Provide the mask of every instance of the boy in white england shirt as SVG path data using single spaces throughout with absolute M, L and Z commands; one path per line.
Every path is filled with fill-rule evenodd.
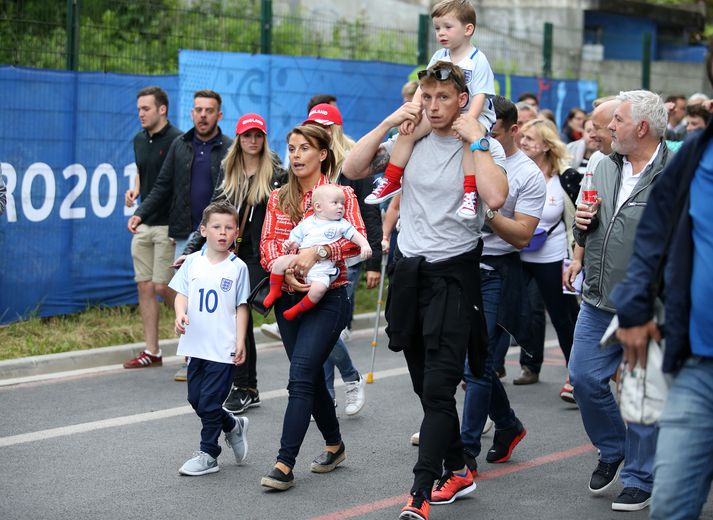
M 218 441 L 221 431 L 225 432 L 225 443 L 232 448 L 237 462 L 244 462 L 248 449 L 246 435 L 248 424 L 247 416 L 235 418 L 221 407 L 230 390 L 233 367 L 245 362 L 245 341 L 249 312 L 247 304 L 250 288 L 247 265 L 228 250 L 238 236 L 238 215 L 233 207 L 224 203 L 212 203 L 204 210 L 199 232 L 208 240 L 203 250 L 189 255 L 169 284 L 177 293 L 174 305 L 176 314 L 175 329 L 180 336 L 177 354 L 190 357 L 188 365 L 188 400 L 202 421 L 200 450 L 179 469 L 180 474 L 195 476 L 219 471 L 217 458 L 221 451 Z

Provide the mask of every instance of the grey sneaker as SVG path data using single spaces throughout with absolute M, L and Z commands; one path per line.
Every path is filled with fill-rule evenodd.
M 240 417 L 236 417 L 236 425 L 232 431 L 225 433 L 225 442 L 233 450 L 237 464 L 241 464 L 246 459 L 248 452 L 247 432 L 249 421 L 247 417 L 242 416 Z
M 183 475 L 194 476 L 198 476 L 210 473 L 218 472 L 220 468 L 218 464 L 217 459 L 202 451 L 198 451 L 193 454 L 194 456 L 183 464 L 183 466 L 179 469 L 179 473 Z
M 277 340 L 281 340 L 281 335 L 277 323 L 270 324 L 265 324 L 261 325 L 260 329 L 263 334 L 269 338 Z
M 188 365 L 185 363 L 183 363 L 176 373 L 174 377 L 175 382 L 176 381 L 183 382 L 187 381 L 187 369 Z
M 345 386 L 345 413 L 349 416 L 357 414 L 362 408 L 365 402 L 365 396 L 364 391 L 365 381 L 360 373 L 358 381 L 347 382 Z

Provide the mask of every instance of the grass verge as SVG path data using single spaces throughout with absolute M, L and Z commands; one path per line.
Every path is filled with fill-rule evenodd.
M 88 349 L 143 341 L 143 328 L 137 305 L 126 305 L 112 308 L 95 307 L 76 314 L 43 318 L 32 318 L 26 321 L 18 322 L 0 328 L 0 360 L 14 359 L 24 357 Z M 355 314 L 376 311 L 377 289 L 367 290 L 363 278 L 357 288 Z M 173 325 L 175 317 L 173 310 L 162 304 L 160 319 L 160 339 L 174 338 Z M 265 318 L 253 312 L 255 326 L 275 321 L 273 312 Z

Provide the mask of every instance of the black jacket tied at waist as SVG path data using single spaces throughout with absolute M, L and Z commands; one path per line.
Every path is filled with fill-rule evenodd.
M 482 248 L 482 240 L 476 249 L 445 261 L 434 263 L 427 262 L 423 257 L 399 258 L 395 265 L 386 305 L 387 333 L 389 337 L 389 348 L 395 352 L 410 348 L 421 337 L 426 350 L 437 350 L 442 342 L 463 336 L 467 329 L 467 344 L 468 360 L 472 373 L 478 376 L 482 375 L 487 346 L 487 336 L 480 287 L 479 264 Z M 426 301 L 419 294 L 424 286 L 429 287 L 430 299 Z

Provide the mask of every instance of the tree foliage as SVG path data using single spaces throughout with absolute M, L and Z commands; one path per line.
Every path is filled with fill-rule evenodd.
M 79 69 L 84 70 L 156 74 L 178 72 L 178 49 L 189 49 L 254 53 L 260 52 L 261 30 L 260 0 L 85 0 L 80 2 Z M 412 63 L 416 58 L 416 34 L 390 29 L 376 29 L 367 25 L 366 17 L 362 15 L 351 21 L 344 20 L 315 22 L 296 17 L 272 17 L 272 54 L 307 55 L 351 59 L 368 59 Z M 0 15 L 0 63 L 32 67 L 61 69 L 65 67 L 67 51 L 67 2 L 62 0 L 5 0 Z

